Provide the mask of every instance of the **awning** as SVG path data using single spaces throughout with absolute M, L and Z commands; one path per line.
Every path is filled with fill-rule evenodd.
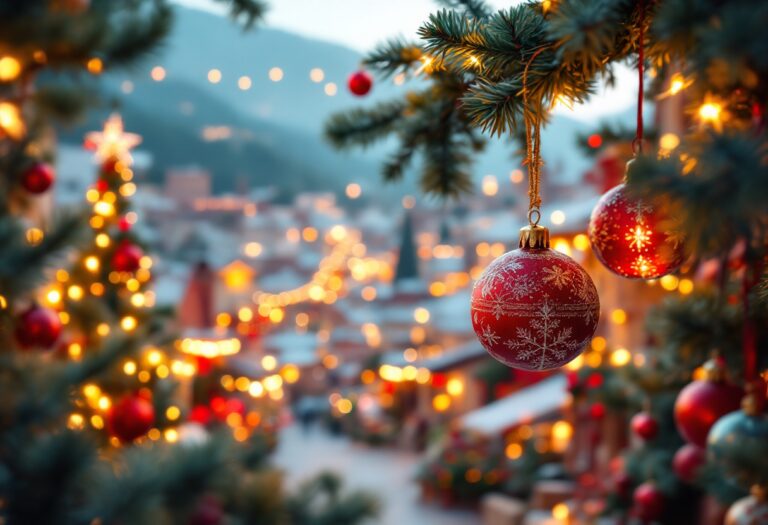
M 562 408 L 567 399 L 566 378 L 561 374 L 557 374 L 483 407 L 468 413 L 459 420 L 463 429 L 480 433 L 489 436 L 495 436 L 517 425 L 529 422 L 550 414 Z

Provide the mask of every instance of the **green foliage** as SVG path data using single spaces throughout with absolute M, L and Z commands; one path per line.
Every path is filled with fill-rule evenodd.
M 296 496 L 288 499 L 287 506 L 290 523 L 306 525 L 352 525 L 366 519 L 374 518 L 378 515 L 379 505 L 377 500 L 369 494 L 361 492 L 342 493 L 342 480 L 336 475 L 326 472 L 302 484 L 299 488 Z

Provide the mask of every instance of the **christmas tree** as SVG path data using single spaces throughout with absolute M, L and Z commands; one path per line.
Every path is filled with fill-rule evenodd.
M 103 131 L 89 135 L 86 144 L 96 147 L 100 173 L 87 193 L 88 211 L 63 213 L 55 208 L 51 195 L 56 176 L 51 160 L 56 156 L 54 125 L 77 117 L 98 94 L 94 76 L 137 63 L 164 40 L 173 18 L 169 1 L 110 2 L 97 0 L 4 2 L 0 9 L 0 233 L 4 244 L 0 260 L 1 415 L 0 468 L 1 519 L 6 523 L 309 523 L 352 524 L 375 514 L 377 504 L 368 494 L 343 493 L 340 480 L 330 474 L 316 479 L 296 495 L 286 494 L 280 473 L 267 465 L 268 446 L 256 434 L 235 440 L 223 425 L 207 430 L 190 420 L 178 383 L 189 382 L 195 366 L 175 349 L 166 314 L 152 308 L 151 263 L 132 227 L 136 219 L 128 199 L 135 192 L 130 151 L 140 138 L 124 131 L 119 117 L 112 116 Z M 227 1 L 232 17 L 248 28 L 261 18 L 266 6 L 255 0 Z
M 595 482 L 596 472 L 590 472 L 588 488 L 608 501 L 605 512 L 647 523 L 710 523 L 712 519 L 696 502 L 715 499 L 726 507 L 751 490 L 753 495 L 731 506 L 728 523 L 762 522 L 766 515 L 765 488 L 767 465 L 746 460 L 766 454 L 765 386 L 761 379 L 768 364 L 766 321 L 766 206 L 768 190 L 765 156 L 768 67 L 761 32 L 768 19 L 768 5 L 747 1 L 613 1 L 549 0 L 523 3 L 494 12 L 481 0 L 448 1 L 421 26 L 418 41 L 393 40 L 370 52 L 363 64 L 384 79 L 397 75 L 422 79 L 402 98 L 334 115 L 327 124 L 327 137 L 339 147 L 366 146 L 393 136 L 398 147 L 382 169 L 385 180 L 399 179 L 417 158 L 421 162 L 420 179 L 423 190 L 445 198 L 457 198 L 472 188 L 471 162 L 490 136 L 507 136 L 520 144 L 529 173 L 530 223 L 521 239 L 522 254 L 549 246 L 540 227 L 541 127 L 546 125 L 555 104 L 578 104 L 592 97 L 600 81 L 611 83 L 617 67 L 628 62 L 638 71 L 638 128 L 632 132 L 598 125 L 586 141 L 592 151 L 602 143 L 631 142 L 634 160 L 628 165 L 626 183 L 609 191 L 594 211 L 589 231 L 594 253 L 610 271 L 623 276 L 661 282 L 665 288 L 686 281 L 686 295 L 659 305 L 648 320 L 648 351 L 619 370 L 589 364 L 568 377 L 578 405 L 591 406 L 592 418 L 637 413 L 627 424 L 635 442 L 622 457 L 617 456 L 611 483 Z M 503 308 L 512 300 L 504 295 L 492 313 L 503 321 L 478 331 L 481 341 L 494 356 L 515 367 L 511 350 L 497 347 L 498 332 L 512 325 Z M 517 293 L 519 285 L 507 281 L 524 259 L 495 261 L 480 284 L 491 288 L 500 282 Z M 644 99 L 655 100 L 656 128 L 652 133 L 643 133 Z M 738 406 L 746 390 L 743 411 Z M 513 334 L 507 342 L 517 346 Z

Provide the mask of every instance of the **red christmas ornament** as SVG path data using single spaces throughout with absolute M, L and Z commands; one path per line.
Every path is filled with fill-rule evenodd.
M 653 417 L 653 416 L 646 412 L 641 412 L 632 417 L 630 424 L 632 431 L 642 439 L 647 441 L 655 438 L 658 433 L 658 423 Z
M 113 173 L 117 172 L 117 165 L 120 160 L 116 157 L 109 157 L 102 165 L 102 171 L 105 173 Z
M 698 446 L 689 443 L 681 447 L 675 454 L 673 458 L 673 469 L 678 478 L 689 483 L 695 480 L 697 473 L 706 460 L 706 451 Z
M 51 348 L 57 341 L 61 332 L 61 322 L 57 313 L 53 310 L 34 305 L 19 316 L 16 324 L 15 337 L 18 344 L 23 348 Z
M 111 261 L 113 270 L 120 272 L 134 272 L 140 268 L 140 261 L 144 254 L 140 247 L 127 241 L 118 246 L 114 253 Z
M 625 472 L 621 472 L 616 475 L 614 479 L 615 492 L 622 498 L 627 499 L 630 497 L 633 482 L 630 476 Z
M 590 342 L 597 325 L 599 314 L 599 300 L 596 289 L 589 275 L 574 261 L 562 253 L 549 249 L 548 229 L 535 225 L 521 229 L 520 248 L 504 254 L 490 264 L 473 288 L 471 303 L 471 317 L 474 329 L 482 345 L 497 360 L 513 368 L 543 371 L 557 368 L 576 358 Z
M 189 417 L 189 421 L 197 423 L 203 425 L 207 425 L 211 422 L 212 416 L 211 409 L 204 405 L 196 405 L 191 409 Z
M 594 420 L 598 420 L 602 419 L 605 415 L 606 411 L 605 406 L 601 403 L 597 402 L 590 405 L 589 413 L 590 417 Z
M 113 406 L 108 415 L 108 428 L 111 434 L 123 442 L 129 442 L 145 434 L 151 429 L 154 422 L 155 416 L 154 408 L 152 402 L 139 395 L 128 395 L 122 398 Z
M 125 216 L 119 218 L 118 223 L 118 229 L 122 232 L 127 232 L 131 230 L 132 226 L 132 225 Z
M 218 525 L 223 522 L 224 514 L 220 501 L 214 495 L 205 495 L 199 502 L 189 520 L 188 525 Z
M 37 195 L 46 192 L 52 185 L 55 179 L 55 173 L 53 168 L 48 164 L 40 162 L 32 165 L 22 174 L 21 183 L 24 188 L 30 193 Z
M 625 184 L 620 184 L 603 195 L 593 210 L 591 215 L 588 232 L 592 247 L 597 257 L 609 270 L 623 277 L 632 278 L 654 279 L 670 273 L 679 268 L 683 261 L 682 239 L 674 229 L 671 219 L 658 207 L 649 202 L 630 196 Z
M 595 389 L 601 387 L 604 383 L 604 377 L 601 373 L 597 372 L 593 372 L 588 376 L 586 380 L 586 384 L 587 388 L 591 389 Z
M 360 70 L 350 75 L 348 79 L 348 87 L 351 93 L 357 96 L 364 96 L 371 90 L 373 83 L 373 79 L 370 74 L 363 70 Z
M 650 522 L 658 519 L 664 511 L 665 499 L 663 493 L 658 489 L 654 483 L 650 482 L 645 482 L 636 488 L 633 495 L 634 509 L 637 516 L 643 521 Z
M 705 448 L 708 433 L 713 424 L 724 415 L 739 409 L 744 392 L 740 387 L 726 382 L 725 377 L 725 367 L 721 358 L 710 359 L 704 366 L 705 376 L 702 380 L 694 381 L 681 390 L 675 402 L 674 412 L 677 428 L 682 437 L 689 443 Z

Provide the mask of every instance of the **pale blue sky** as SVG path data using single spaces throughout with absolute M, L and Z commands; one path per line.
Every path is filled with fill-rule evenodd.
M 364 52 L 377 43 L 396 35 L 413 36 L 420 25 L 437 7 L 433 0 L 267 0 L 270 8 L 266 22 L 268 26 L 283 29 L 308 36 L 343 44 Z M 618 74 L 618 86 L 612 90 L 602 90 L 587 103 L 569 110 L 564 108 L 555 111 L 581 120 L 596 122 L 600 117 L 632 107 L 636 99 L 636 76 L 627 69 L 619 69 Z M 209 0 L 176 0 L 179 4 L 211 10 L 221 9 Z M 487 0 L 493 7 L 504 8 L 520 0 Z

